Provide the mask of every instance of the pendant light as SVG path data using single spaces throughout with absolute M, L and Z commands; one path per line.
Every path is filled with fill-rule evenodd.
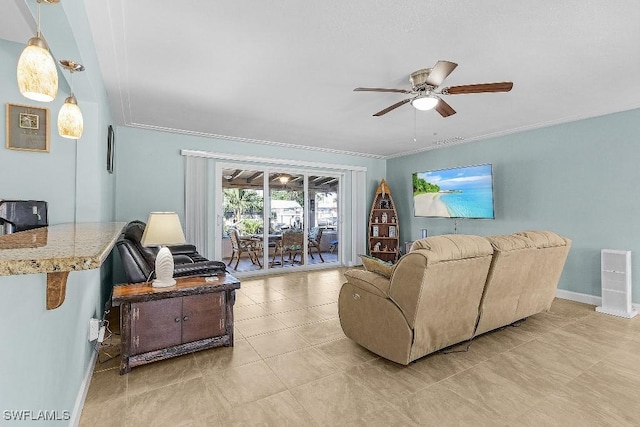
M 60 65 L 69 70 L 71 75 L 70 80 L 70 96 L 66 98 L 64 103 L 59 112 L 57 125 L 59 135 L 65 138 L 74 139 L 78 139 L 81 137 L 83 130 L 83 119 L 81 111 L 77 104 L 77 100 L 73 94 L 73 73 L 82 71 L 86 68 L 82 65 L 69 60 L 60 60 Z
M 37 35 L 29 40 L 18 61 L 17 72 L 18 87 L 22 95 L 32 100 L 44 102 L 50 102 L 56 97 L 58 89 L 58 77 L 56 65 L 51 55 L 47 44 L 42 35 L 40 28 L 40 3 L 56 4 L 60 0 L 37 0 L 38 21 L 37 22 Z

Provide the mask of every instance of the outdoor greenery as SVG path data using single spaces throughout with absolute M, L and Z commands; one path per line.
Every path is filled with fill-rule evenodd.
M 262 232 L 263 223 L 262 220 L 250 219 L 243 219 L 240 224 L 239 228 L 242 234 L 257 234 Z
M 230 214 L 233 223 L 238 223 L 242 220 L 245 213 L 258 214 L 262 214 L 263 198 L 256 190 L 234 189 L 224 189 L 223 207 L 226 218 Z
M 279 190 L 271 189 L 271 200 L 284 200 L 297 201 L 300 206 L 304 206 L 304 191 L 288 190 Z
M 418 176 L 415 172 L 413 175 L 413 190 L 414 196 L 425 193 L 435 193 L 440 192 L 440 188 L 438 185 L 430 183 L 423 179 L 418 177 Z

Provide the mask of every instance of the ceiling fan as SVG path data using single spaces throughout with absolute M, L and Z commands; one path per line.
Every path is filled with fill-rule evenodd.
M 413 96 L 394 104 L 372 115 L 381 116 L 409 102 L 418 110 L 428 110 L 433 108 L 443 117 L 449 117 L 457 112 L 439 96 L 444 95 L 451 95 L 496 92 L 509 92 L 513 86 L 513 82 L 486 83 L 446 87 L 441 89 L 439 87 L 449 74 L 456 68 L 458 64 L 448 61 L 439 60 L 433 68 L 422 69 L 411 73 L 409 80 L 412 86 L 411 90 L 399 89 L 377 88 L 357 87 L 354 91 L 388 92 L 409 94 Z

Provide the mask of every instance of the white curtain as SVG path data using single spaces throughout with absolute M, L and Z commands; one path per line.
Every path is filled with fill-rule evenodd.
M 208 254 L 208 221 L 207 202 L 208 192 L 208 158 L 199 157 L 185 156 L 185 235 L 187 242 L 195 245 L 199 253 L 204 255 Z
M 367 198 L 366 175 L 366 171 L 352 171 L 352 186 L 351 193 L 353 202 L 352 209 L 353 214 L 352 229 L 352 249 L 351 260 L 354 265 L 361 265 L 362 263 L 358 254 L 366 254 L 367 252 L 367 211 L 366 202 Z

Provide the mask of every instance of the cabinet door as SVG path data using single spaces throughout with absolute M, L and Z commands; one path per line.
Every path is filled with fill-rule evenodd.
M 225 331 L 226 325 L 225 292 L 217 292 L 183 297 L 182 342 L 185 343 L 207 338 L 223 335 Z
M 180 344 L 181 343 L 182 309 L 182 298 L 169 298 L 167 299 L 131 304 L 131 354 L 138 354 L 154 350 L 161 349 Z

